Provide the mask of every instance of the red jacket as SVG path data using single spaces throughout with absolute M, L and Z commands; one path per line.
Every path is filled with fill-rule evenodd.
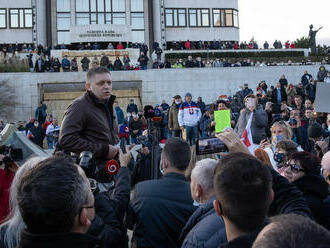
M 184 45 L 186 49 L 190 49 L 191 48 L 191 44 L 190 41 L 186 41 Z
M 287 49 L 290 48 L 290 44 L 291 43 L 287 42 L 286 41 L 285 46 Z
M 12 181 L 13 181 L 14 175 L 13 173 L 7 170 L 1 169 L 0 170 L 0 224 L 4 222 L 5 219 L 9 213 L 9 198 L 10 192 L 9 192 Z
M 239 50 L 239 45 L 236 43 L 233 45 L 233 49 L 237 50 L 238 48 Z
M 42 126 L 42 127 L 45 131 L 46 133 L 47 128 L 52 122 L 53 121 L 48 122 L 47 120 Z
M 117 46 L 117 49 L 120 50 L 124 49 L 123 44 L 119 44 L 118 42 Z
M 290 48 L 295 49 L 296 48 L 296 44 L 294 43 L 293 42 L 290 46 Z

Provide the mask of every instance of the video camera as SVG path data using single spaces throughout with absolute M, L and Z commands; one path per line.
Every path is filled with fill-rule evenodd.
M 3 145 L 1 146 L 0 147 L 0 154 L 5 156 L 0 163 L 5 165 L 5 170 L 6 168 L 7 170 L 11 163 L 18 161 L 21 161 L 23 158 L 23 153 L 22 149 L 16 148 L 10 145 L 9 146 Z

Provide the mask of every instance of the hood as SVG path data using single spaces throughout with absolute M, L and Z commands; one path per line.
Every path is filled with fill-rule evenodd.
M 328 185 L 326 181 L 319 175 L 306 175 L 292 183 L 297 186 L 299 190 L 303 192 L 304 195 L 313 195 L 322 199 L 326 198 L 328 194 Z

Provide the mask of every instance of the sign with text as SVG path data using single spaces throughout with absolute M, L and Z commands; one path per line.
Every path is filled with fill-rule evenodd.
M 127 25 L 118 25 L 104 24 L 102 25 L 78 25 L 71 27 L 70 33 L 71 39 L 71 43 L 86 42 L 108 42 L 113 41 L 111 42 L 126 41 L 131 41 L 132 37 L 131 27 Z
M 330 113 L 330 85 L 329 83 L 319 82 L 318 81 L 316 88 L 316 95 L 314 105 L 315 103 L 315 111 L 318 112 Z

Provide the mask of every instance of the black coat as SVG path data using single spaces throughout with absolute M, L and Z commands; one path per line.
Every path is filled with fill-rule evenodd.
M 65 248 L 99 248 L 99 240 L 95 237 L 84 234 L 78 233 L 69 233 L 49 234 L 41 235 L 37 234 L 33 234 L 23 231 L 21 236 L 21 240 L 17 248 L 60 248 L 58 247 Z
M 168 173 L 161 179 L 144 181 L 137 184 L 131 202 L 131 207 L 128 219 L 130 229 L 134 226 L 134 231 L 132 239 L 133 247 L 145 247 L 170 248 L 180 247 L 179 236 L 184 226 L 196 208 L 193 206 L 193 202 L 190 191 L 190 186 L 183 174 L 173 173 Z
M 312 175 L 308 174 L 297 180 L 293 182 L 303 194 L 311 210 L 316 222 L 320 224 L 329 229 L 330 229 L 330 220 L 327 211 L 329 211 L 326 206 L 324 202 L 328 195 L 328 185 L 324 179 L 319 175 Z
M 277 89 L 275 88 L 272 92 L 271 99 L 272 103 L 277 104 Z M 287 95 L 285 89 L 281 87 L 281 101 L 283 101 L 287 102 Z
M 31 132 L 34 137 L 31 137 L 30 140 L 34 143 L 38 145 L 38 146 L 42 148 L 43 146 L 43 140 L 45 136 L 44 130 L 42 128 L 40 123 L 39 126 L 36 128 L 34 125 L 30 130 Z
M 130 179 L 129 172 L 128 168 L 121 167 L 115 179 L 115 189 L 111 192 L 111 196 L 107 193 L 99 193 L 95 195 L 95 211 L 96 215 L 87 233 L 90 235 L 97 237 L 102 241 L 102 247 L 107 248 L 105 247 L 117 248 L 126 247 L 127 243 L 127 230 L 123 224 L 124 215 L 128 207 L 130 196 Z
M 215 196 L 213 196 L 204 204 L 199 207 L 192 215 L 182 231 L 180 236 L 180 240 L 183 241 L 181 248 L 192 248 L 196 247 L 213 248 L 217 248 L 221 244 L 227 242 L 225 227 L 223 219 L 217 215 L 213 206 L 213 200 L 215 200 Z

